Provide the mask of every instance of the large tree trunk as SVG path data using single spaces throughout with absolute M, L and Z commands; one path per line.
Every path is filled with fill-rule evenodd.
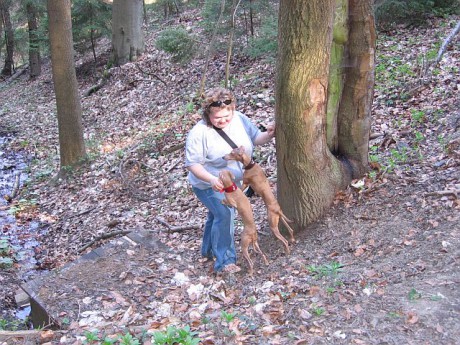
M 339 0 L 312 0 L 308 1 L 292 0 L 281 0 L 279 14 L 279 49 L 277 66 L 276 105 L 278 180 L 278 198 L 285 213 L 292 218 L 300 229 L 321 216 L 329 207 L 337 191 L 347 185 L 352 178 L 365 170 L 353 170 L 367 165 L 367 149 L 356 155 L 352 149 L 341 151 L 348 141 L 357 142 L 360 150 L 364 150 L 365 144 L 368 140 L 369 107 L 372 85 L 365 84 L 373 82 L 372 78 L 359 78 L 359 83 L 353 75 L 363 75 L 355 70 L 371 72 L 374 66 L 369 59 L 360 58 L 360 64 L 356 63 L 352 66 L 348 66 L 343 62 L 349 51 L 349 59 L 354 59 L 360 48 L 348 46 L 356 43 L 353 29 L 348 33 L 348 20 L 344 21 L 339 17 L 333 17 L 337 7 L 348 18 L 346 2 Z M 356 88 L 358 82 L 361 93 L 354 92 L 350 100 L 346 93 L 342 94 L 343 86 Z M 340 136 L 336 133 L 348 119 L 353 130 Z M 355 105 L 357 111 L 340 108 L 342 96 L 344 101 Z M 333 84 L 336 100 L 328 102 L 329 86 Z M 336 61 L 330 59 L 333 49 L 333 38 L 335 44 L 344 45 L 337 53 L 337 46 L 334 51 Z M 350 3 L 350 8 L 366 3 L 371 0 L 357 0 Z M 333 108 L 332 113 L 338 118 L 328 122 L 328 106 Z M 343 29 L 341 38 L 333 29 L 338 29 L 337 24 Z M 330 75 L 330 66 L 338 69 Z M 367 40 L 365 44 L 370 44 L 371 40 Z
M 37 27 L 38 29 L 37 20 L 37 10 L 34 4 L 29 1 L 26 6 L 27 13 L 28 19 L 29 41 L 29 74 L 31 78 L 33 78 L 41 74 L 41 63 L 40 54 L 39 41 L 37 35 Z
M 49 22 L 49 31 L 51 52 L 53 79 L 56 98 L 59 133 L 61 172 L 64 167 L 77 165 L 85 156 L 85 148 L 83 136 L 82 113 L 75 68 L 73 45 L 71 19 L 71 7 L 70 0 L 47 0 L 47 7 Z
M 14 44 L 14 34 L 10 17 L 9 8 L 10 4 L 9 0 L 0 0 L 0 10 L 1 20 L 2 20 L 5 33 L 6 43 L 6 50 L 5 61 L 4 66 L 0 74 L 4 76 L 11 76 L 13 72 L 14 68 L 13 60 Z
M 144 41 L 142 29 L 143 15 L 143 0 L 114 0 L 112 10 L 112 38 L 113 60 L 115 65 L 121 65 L 130 61 L 135 61 L 137 57 L 143 53 L 144 49 Z

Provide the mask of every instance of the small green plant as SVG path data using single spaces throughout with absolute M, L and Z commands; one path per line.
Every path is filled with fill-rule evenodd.
M 13 215 L 17 217 L 18 213 L 26 211 L 28 209 L 35 207 L 37 203 L 36 199 L 29 199 L 31 200 L 24 199 L 20 199 L 17 204 L 9 209 L 8 212 Z
M 102 342 L 101 345 L 112 345 L 116 343 L 117 341 L 116 337 L 115 339 L 113 338 L 105 337 Z
M 5 330 L 7 329 L 8 321 L 4 319 L 0 319 L 0 330 Z
M 98 336 L 98 332 L 96 331 L 86 331 L 84 334 L 85 338 L 83 341 L 84 344 L 95 344 L 100 341 L 100 338 Z
M 235 318 L 236 317 L 236 313 L 228 313 L 225 311 L 221 311 L 221 317 L 223 320 L 224 321 L 228 323 L 232 322 Z
M 175 326 L 168 326 L 165 331 L 158 331 L 154 332 L 152 336 L 152 340 L 153 344 L 158 345 L 174 345 L 178 344 L 189 345 L 198 345 L 201 340 L 196 336 L 197 332 L 192 332 L 189 325 L 179 329 Z
M 422 123 L 425 119 L 425 115 L 426 115 L 424 111 L 420 110 L 412 109 L 410 113 L 411 113 L 411 118 L 415 123 L 416 124 Z
M 18 257 L 19 253 L 18 252 L 18 247 L 11 245 L 10 241 L 5 237 L 1 237 L 3 238 L 0 238 L 0 269 L 8 269 L 12 268 L 14 264 L 14 260 L 19 258 Z
M 325 311 L 325 309 L 321 307 L 318 307 L 314 306 L 311 310 L 314 315 L 319 316 L 323 315 Z
M 369 178 L 374 181 L 377 179 L 377 172 L 375 171 L 370 171 L 368 174 Z
M 414 288 L 413 288 L 409 291 L 408 295 L 408 299 L 411 301 L 414 301 L 421 298 L 421 294 Z
M 379 157 L 376 155 L 373 154 L 369 155 L 369 162 L 373 163 L 377 163 L 379 161 Z
M 8 257 L 0 257 L 0 269 L 8 269 L 12 268 L 14 263 L 13 259 L 12 259 Z
M 123 159 L 125 154 L 123 150 L 119 149 L 116 151 L 116 155 L 118 159 Z
M 120 344 L 121 345 L 140 345 L 140 343 L 138 339 L 134 337 L 129 333 L 124 334 L 126 335 L 120 336 L 119 340 Z
M 3 330 L 16 331 L 19 329 L 24 329 L 25 326 L 24 321 L 18 320 L 12 320 L 8 321 L 7 319 L 0 319 L 0 330 Z
M 192 102 L 188 102 L 186 105 L 186 112 L 188 113 L 192 113 L 195 109 L 195 104 Z
M 400 318 L 401 316 L 399 313 L 395 312 L 389 312 L 388 315 L 390 318 Z
M 334 287 L 333 287 L 328 287 L 327 286 L 326 291 L 328 294 L 332 294 L 337 291 L 336 290 Z
M 326 276 L 331 277 L 336 277 L 343 267 L 343 265 L 338 262 L 334 261 L 331 262 L 331 263 L 319 266 L 311 265 L 307 267 L 310 272 L 317 278 L 319 279 Z
M 415 140 L 418 144 L 419 143 L 425 139 L 424 135 L 421 133 L 417 131 L 415 133 Z

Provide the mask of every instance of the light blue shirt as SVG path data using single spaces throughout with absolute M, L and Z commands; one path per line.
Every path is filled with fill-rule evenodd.
M 188 167 L 196 164 L 200 164 L 211 174 L 218 177 L 219 171 L 225 169 L 231 171 L 235 177 L 235 182 L 240 183 L 243 177 L 243 171 L 241 163 L 234 161 L 227 161 L 222 157 L 231 152 L 232 148 L 217 132 L 213 127 L 208 127 L 204 120 L 201 120 L 192 128 L 187 137 L 185 152 L 185 166 Z M 235 110 L 233 119 L 223 130 L 238 147 L 244 146 L 246 154 L 252 156 L 254 146 L 254 142 L 260 131 L 246 116 Z M 198 178 L 191 172 L 188 173 L 188 179 L 192 186 L 201 189 L 211 188 L 210 184 Z

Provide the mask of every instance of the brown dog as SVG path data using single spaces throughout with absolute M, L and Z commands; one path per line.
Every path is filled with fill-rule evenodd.
M 236 208 L 243 221 L 244 227 L 241 237 L 241 248 L 243 257 L 248 261 L 249 267 L 249 273 L 253 275 L 253 262 L 249 255 L 248 249 L 251 244 L 255 251 L 261 255 L 266 265 L 270 264 L 269 263 L 265 255 L 261 250 L 257 241 L 258 237 L 253 215 L 252 208 L 248 199 L 241 190 L 236 185 L 234 182 L 234 176 L 229 170 L 222 170 L 218 176 L 224 185 L 225 199 L 223 203 L 229 206 Z
M 231 153 L 224 156 L 224 159 L 229 160 L 235 160 L 241 162 L 244 168 L 243 181 L 244 186 L 249 184 L 255 192 L 261 196 L 266 206 L 269 224 L 270 228 L 273 233 L 283 244 L 288 255 L 290 252 L 289 246 L 288 242 L 280 232 L 278 227 L 280 219 L 289 231 L 291 243 L 295 243 L 294 233 L 293 229 L 289 226 L 288 222 L 292 222 L 283 213 L 278 202 L 273 193 L 264 172 L 258 163 L 256 163 L 246 154 L 243 146 L 233 149 Z

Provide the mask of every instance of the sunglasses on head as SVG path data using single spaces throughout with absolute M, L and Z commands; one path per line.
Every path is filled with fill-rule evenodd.
M 220 101 L 221 100 L 217 101 L 216 101 L 210 104 L 209 107 L 221 107 L 223 105 L 229 105 L 233 102 L 232 101 L 231 99 L 226 99 L 228 100 Z

